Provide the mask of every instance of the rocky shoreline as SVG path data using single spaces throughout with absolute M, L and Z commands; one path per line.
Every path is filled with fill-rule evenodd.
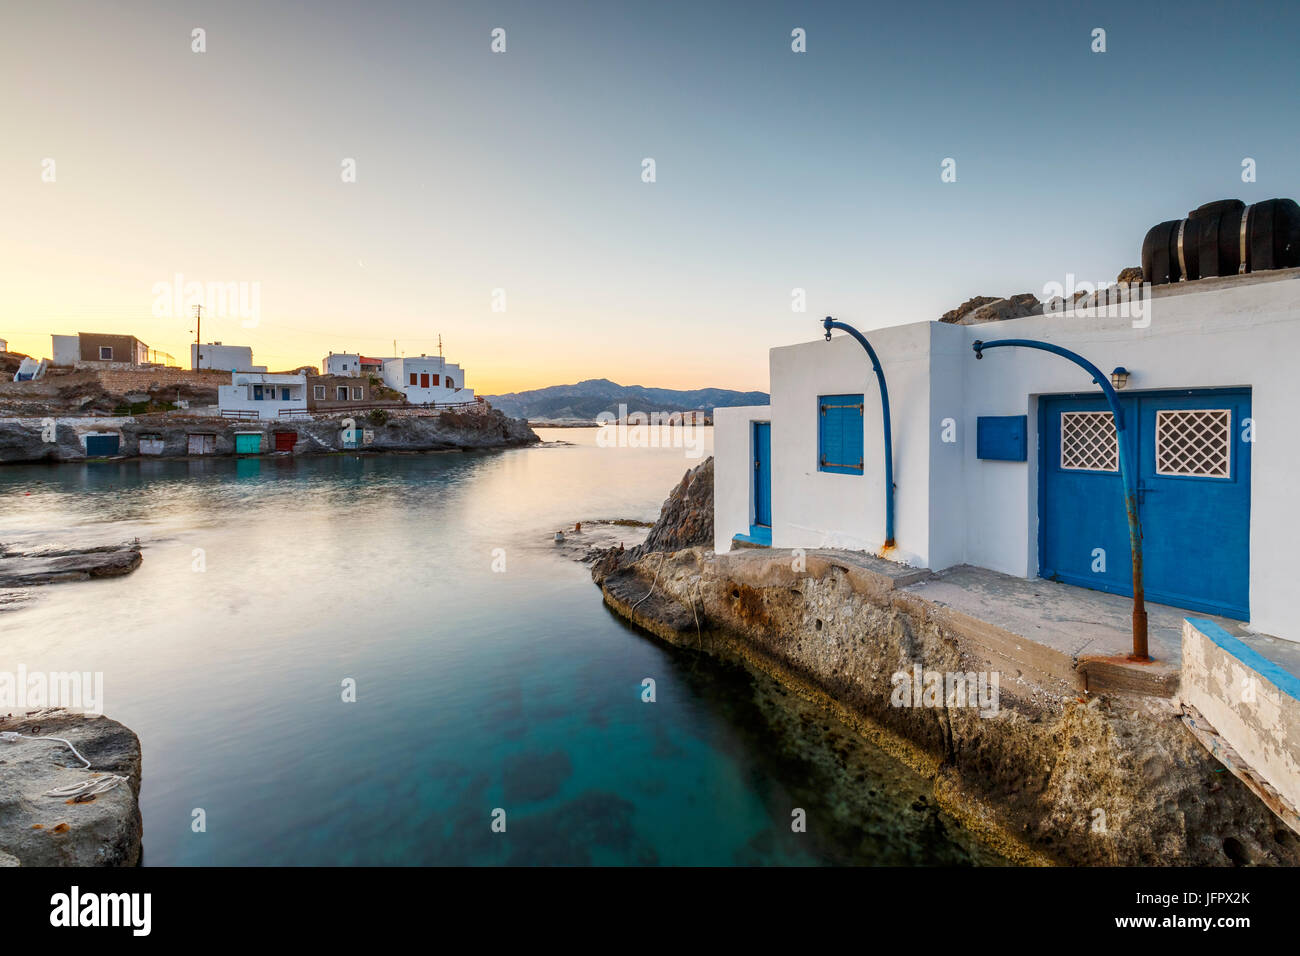
M 357 416 L 353 419 L 335 417 L 266 421 L 166 415 L 129 417 L 0 419 L 0 463 L 87 461 L 86 436 L 90 434 L 118 435 L 118 453 L 112 459 L 148 458 L 226 457 L 236 455 L 237 433 L 260 433 L 260 454 L 314 455 L 346 452 L 358 454 L 492 449 L 526 446 L 540 440 L 524 420 L 509 418 L 495 409 L 484 412 L 446 412 L 436 415 Z M 203 455 L 192 453 L 191 436 L 211 436 Z M 277 434 L 292 433 L 290 448 L 277 452 Z
M 906 591 L 905 582 L 848 553 L 759 549 L 716 555 L 711 549 L 712 523 L 686 501 L 687 479 L 671 496 L 644 547 L 604 553 L 591 568 L 606 602 L 617 614 L 670 643 L 746 664 L 769 675 L 845 723 L 931 780 L 938 804 L 1014 862 L 1040 865 L 1300 865 L 1300 840 L 1186 731 L 1177 699 L 1120 694 L 1070 695 L 1007 674 L 992 714 L 942 698 L 926 706 L 897 706 L 895 674 L 904 673 L 972 673 L 988 667 L 932 603 Z

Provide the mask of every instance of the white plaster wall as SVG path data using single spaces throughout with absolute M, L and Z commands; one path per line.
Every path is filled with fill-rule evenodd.
M 928 430 L 930 471 L 929 480 L 929 544 L 928 563 L 931 568 L 941 569 L 966 562 L 967 549 L 966 455 L 968 440 L 974 455 L 975 431 L 967 432 L 965 424 L 965 372 L 973 357 L 959 327 L 936 322 L 929 323 L 931 366 Z M 982 472 L 977 478 L 995 483 L 1002 477 L 995 469 Z M 996 463 L 1024 468 L 1019 463 Z
M 251 347 L 232 346 L 205 344 L 201 345 L 201 363 L 199 359 L 200 345 L 191 342 L 190 349 L 191 368 L 252 372 L 257 370 L 253 364 Z
M 52 335 L 52 343 L 53 363 L 57 365 L 75 365 L 80 359 L 79 335 Z
M 730 550 L 733 536 L 738 533 L 748 533 L 752 514 L 752 422 L 770 420 L 770 406 L 746 406 L 714 409 L 714 449 L 715 493 L 714 497 L 715 551 L 721 553 Z
M 771 350 L 771 403 L 773 462 L 773 547 L 826 547 L 879 551 L 885 541 L 885 490 L 880 390 L 867 353 L 853 338 L 837 332 L 830 343 L 823 340 Z M 867 335 L 880 358 L 888 384 L 894 443 L 895 519 L 896 550 L 889 557 L 917 566 L 928 566 L 930 547 L 930 424 L 930 339 L 929 322 L 870 331 Z M 818 397 L 825 394 L 864 394 L 864 473 L 858 476 L 818 471 Z
M 322 360 L 322 374 L 355 377 L 360 376 L 360 355 L 353 353 L 332 353 Z

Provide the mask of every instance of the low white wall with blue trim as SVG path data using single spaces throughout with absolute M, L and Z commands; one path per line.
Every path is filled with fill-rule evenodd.
M 1300 679 L 1274 664 L 1209 620 L 1189 617 L 1183 623 L 1180 699 L 1195 707 L 1252 768 L 1295 808 L 1300 808 Z

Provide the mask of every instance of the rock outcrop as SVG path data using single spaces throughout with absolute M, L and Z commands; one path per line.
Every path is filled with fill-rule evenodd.
M 957 308 L 946 313 L 940 318 L 941 322 L 966 325 L 1017 318 L 1042 313 L 1042 302 L 1033 294 L 1028 292 L 1003 298 L 978 296 L 968 300 Z
M 714 534 L 714 460 L 711 456 L 695 468 L 688 470 L 663 504 L 660 514 L 641 544 L 629 549 L 620 546 L 585 556 L 584 560 L 593 561 L 592 578 L 599 583 L 609 574 L 647 554 L 658 552 L 671 552 L 695 546 L 712 547 Z
M 674 551 L 693 546 L 712 547 L 714 538 L 714 460 L 711 456 L 695 468 L 688 470 L 663 504 L 658 520 L 653 525 L 642 546 L 643 552 L 662 551 Z
M 0 543 L 0 588 L 23 587 L 107 577 L 115 577 L 131 573 L 142 563 L 142 555 L 137 544 L 65 550 L 54 550 L 22 553 L 9 550 Z
M 142 821 L 138 802 L 141 780 L 141 747 L 136 735 L 117 721 L 57 711 L 16 716 L 0 716 L 0 865 L 43 866 L 133 866 L 139 864 L 142 844 Z M 112 774 L 126 779 L 103 792 L 80 797 L 52 796 L 47 791 L 91 781 L 104 781 Z M 92 765 L 87 771 L 66 744 L 49 737 L 65 737 Z

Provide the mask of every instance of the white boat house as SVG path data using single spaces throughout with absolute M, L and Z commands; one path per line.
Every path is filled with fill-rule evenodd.
M 1296 541 L 1300 534 L 1300 447 L 1291 411 L 1300 392 L 1300 268 L 1148 286 L 1146 303 L 1073 310 L 969 325 L 924 321 L 879 328 L 884 316 L 837 316 L 867 336 L 887 382 L 892 427 L 893 545 L 887 548 L 882 396 L 868 353 L 848 334 L 827 339 L 810 319 L 817 340 L 770 350 L 770 405 L 715 411 L 715 549 L 721 553 L 739 544 L 863 550 L 933 571 L 964 564 L 1130 595 L 1131 563 L 1117 433 L 1107 400 L 1089 372 L 1058 354 L 1032 347 L 988 347 L 977 360 L 975 343 L 1028 339 L 1079 354 L 1111 380 L 1118 396 L 1141 520 L 1147 600 L 1250 622 L 1251 629 L 1300 641 L 1300 603 L 1295 599 Z

